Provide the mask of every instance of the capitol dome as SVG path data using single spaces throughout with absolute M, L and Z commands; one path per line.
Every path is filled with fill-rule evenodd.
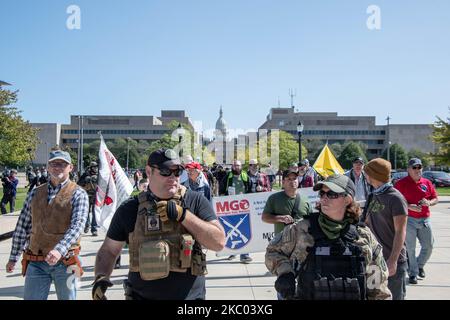
M 226 135 L 227 130 L 227 126 L 225 120 L 224 121 L 223 116 L 222 105 L 220 108 L 220 116 L 218 120 L 216 122 L 215 129 L 216 131 L 220 131 L 222 134 Z

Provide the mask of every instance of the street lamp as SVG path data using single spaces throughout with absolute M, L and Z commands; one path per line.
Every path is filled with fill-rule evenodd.
M 297 125 L 298 138 L 299 150 L 299 161 L 300 163 L 302 159 L 301 140 L 302 134 L 304 127 L 300 120 L 299 123 Z
M 390 161 L 390 147 L 391 143 L 390 138 L 390 122 L 391 118 L 389 116 L 386 118 L 387 122 L 387 161 Z
M 33 148 L 27 148 L 27 152 L 29 153 L 30 158 L 31 166 L 35 166 L 33 164 L 32 149 Z
M 179 150 L 179 158 L 181 159 L 183 155 L 183 148 L 181 146 L 182 136 L 184 132 L 184 130 L 180 122 L 177 128 L 177 132 L 179 136 L 179 146 L 178 144 Z
M 129 143 L 131 139 L 130 137 L 127 137 L 127 153 L 126 166 L 126 170 L 128 176 L 129 168 Z

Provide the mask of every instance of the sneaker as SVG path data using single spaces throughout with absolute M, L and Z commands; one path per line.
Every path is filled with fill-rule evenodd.
M 236 255 L 230 255 L 228 258 L 228 260 L 234 260 L 236 257 Z
M 99 236 L 98 235 L 97 231 L 93 231 L 92 234 L 93 237 Z
M 423 268 L 419 268 L 419 271 L 418 276 L 422 278 L 425 278 L 426 275 L 424 270 Z
M 88 233 L 89 231 L 89 227 L 85 227 L 84 229 L 84 233 Z
M 418 283 L 417 278 L 416 276 L 410 276 L 409 279 L 409 283 L 412 284 L 416 284 Z
M 242 264 L 243 263 L 247 264 L 251 262 L 252 262 L 253 259 L 249 256 L 245 256 L 244 258 L 243 256 L 240 260 Z

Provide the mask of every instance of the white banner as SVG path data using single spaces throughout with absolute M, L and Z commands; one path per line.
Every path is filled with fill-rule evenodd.
M 105 231 L 109 228 L 112 218 L 116 210 L 122 202 L 128 199 L 133 190 L 133 187 L 120 165 L 112 153 L 108 149 L 101 135 L 101 140 L 99 152 L 99 164 L 98 183 L 96 193 L 95 214 L 98 225 Z
M 212 201 L 215 212 L 218 218 L 225 230 L 226 240 L 225 248 L 221 251 L 217 252 L 217 256 L 230 255 L 265 251 L 269 241 L 274 237 L 274 225 L 263 222 L 261 217 L 268 197 L 277 192 L 265 192 L 257 193 L 236 195 L 230 196 L 214 197 Z M 308 197 L 311 207 L 315 208 L 316 201 L 318 200 L 317 193 L 310 188 L 297 189 L 301 195 Z

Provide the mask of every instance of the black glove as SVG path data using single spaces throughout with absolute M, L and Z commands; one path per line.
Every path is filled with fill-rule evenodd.
M 293 297 L 295 294 L 295 277 L 293 273 L 292 274 L 291 272 L 280 275 L 275 282 L 275 288 L 278 293 L 285 299 Z
M 92 299 L 95 300 L 107 300 L 105 293 L 107 289 L 108 288 L 113 286 L 113 284 L 106 276 L 102 275 L 98 275 L 95 280 L 93 285 L 92 294 Z

